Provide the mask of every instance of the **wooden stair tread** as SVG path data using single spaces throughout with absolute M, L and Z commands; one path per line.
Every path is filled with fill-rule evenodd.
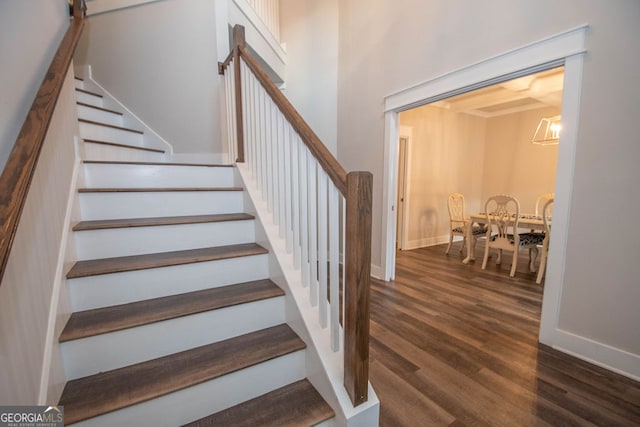
M 86 143 L 90 143 L 106 145 L 130 149 L 147 151 L 161 153 L 165 153 L 165 150 L 153 148 L 143 147 L 124 144 L 106 141 L 97 140 L 91 139 L 82 139 Z
M 59 338 L 60 343 L 68 341 L 153 323 L 222 308 L 284 295 L 283 291 L 269 279 L 248 282 L 207 289 L 113 306 L 77 312 L 72 314 Z
M 254 243 L 241 244 L 184 250 L 149 254 L 77 261 L 67 274 L 68 279 L 97 275 L 177 265 L 225 259 L 237 257 L 257 255 L 268 253 L 266 249 Z
M 251 220 L 256 218 L 252 215 L 241 213 L 234 213 L 230 214 L 221 214 L 199 215 L 160 217 L 103 220 L 81 221 L 72 228 L 73 231 L 81 231 L 105 229 L 139 227 L 189 224 L 216 222 Z
M 268 427 L 287 427 L 310 426 L 316 425 L 331 418 L 336 414 L 306 378 L 263 395 L 194 422 L 185 425 L 185 427 L 209 427 L 220 426 L 251 427 L 255 426 Z
M 143 187 L 137 188 L 133 187 L 131 188 L 78 188 L 78 193 L 108 193 L 131 192 L 178 192 L 201 191 L 243 191 L 243 187 Z
M 168 394 L 280 356 L 304 349 L 307 345 L 285 324 L 277 326 L 166 356 L 156 359 L 74 380 L 67 382 L 59 402 L 65 409 L 65 422 L 69 424 L 90 418 Z
M 99 122 L 91 120 L 81 118 L 77 120 L 81 123 L 85 123 L 100 126 L 107 127 L 119 130 L 136 133 L 139 134 L 144 134 L 144 131 L 139 130 L 110 124 L 106 123 Z
M 204 167 L 218 167 L 233 168 L 235 165 L 227 164 L 220 164 L 198 163 L 192 163 L 184 162 L 186 163 L 176 162 L 160 162 L 138 161 L 121 161 L 99 160 L 84 160 L 83 163 L 86 164 L 99 164 L 122 165 L 138 165 L 161 166 L 181 166 Z
M 103 98 L 103 95 L 97 93 L 84 89 L 79 88 L 75 88 L 76 91 L 87 94 L 95 96 L 101 98 Z
M 76 102 L 77 105 L 95 109 L 118 115 L 123 116 L 123 113 L 117 111 L 102 107 L 93 105 L 86 103 L 78 101 L 79 102 Z

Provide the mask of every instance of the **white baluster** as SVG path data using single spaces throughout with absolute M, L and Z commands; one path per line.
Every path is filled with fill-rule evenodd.
M 327 302 L 328 294 L 328 261 L 327 257 L 328 251 L 327 232 L 328 214 L 327 185 L 328 177 L 322 168 L 318 168 L 318 250 L 319 272 L 319 321 L 322 328 L 327 328 L 328 312 L 328 306 Z
M 302 284 L 306 287 L 309 283 L 309 242 L 308 238 L 309 234 L 308 217 L 308 204 L 307 200 L 308 196 L 307 189 L 308 174 L 307 167 L 307 163 L 306 159 L 308 154 L 307 148 L 301 144 L 299 152 L 300 178 L 300 219 L 301 223 L 300 228 L 301 237 L 300 241 L 301 247 L 301 272 Z
M 273 222 L 275 225 L 279 225 L 279 181 L 278 140 L 278 127 L 277 114 L 279 111 L 277 107 L 273 104 L 271 112 L 271 143 L 270 152 L 272 155 L 272 170 L 271 183 L 273 217 Z
M 286 170 L 285 149 L 284 151 L 285 128 L 284 124 L 285 120 L 282 114 L 279 111 L 277 116 L 278 122 L 278 161 L 279 165 L 278 174 L 279 188 L 278 192 L 279 220 L 280 227 L 279 228 L 279 238 L 286 238 L 286 229 L 287 225 L 286 220 L 286 204 L 285 195 L 286 187 L 285 182 L 287 178 L 285 174 Z
M 292 253 L 293 249 L 292 211 L 292 194 L 291 196 L 292 189 L 291 144 L 291 140 L 290 136 L 292 131 L 290 126 L 287 121 L 284 125 L 284 147 L 285 189 L 284 193 L 285 195 L 285 200 L 284 207 L 285 205 L 286 228 L 286 247 L 287 253 Z
M 258 126 L 257 130 L 256 149 L 257 153 L 256 160 L 256 183 L 260 191 L 262 191 L 262 180 L 263 158 L 263 144 L 262 144 L 264 124 L 263 115 L 263 100 L 264 92 L 260 86 L 258 88 L 256 103 L 256 110 L 257 114 L 256 118 L 256 122 Z
M 316 181 L 317 177 L 316 168 L 317 162 L 313 156 L 309 152 L 308 159 L 308 178 L 307 193 L 309 224 L 309 249 L 310 271 L 310 298 L 312 306 L 318 305 L 318 267 L 317 263 L 318 259 L 317 250 L 317 183 Z
M 294 267 L 298 270 L 301 266 L 300 229 L 300 191 L 299 152 L 301 143 L 298 135 L 291 129 L 291 136 L 292 162 L 293 171 L 292 172 L 292 191 L 293 201 L 292 205 L 293 221 L 293 240 L 294 262 Z
M 336 187 L 332 184 L 329 188 L 329 246 L 330 268 L 329 278 L 330 288 L 330 326 L 331 346 L 334 352 L 340 349 L 339 342 L 339 330 L 340 326 L 339 321 L 340 306 L 339 287 L 339 248 L 340 242 L 339 233 L 339 201 L 338 197 L 339 193 Z

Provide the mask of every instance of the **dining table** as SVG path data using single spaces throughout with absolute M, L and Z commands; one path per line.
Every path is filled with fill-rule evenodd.
M 518 224 L 518 228 L 540 231 L 544 231 L 545 227 L 543 217 L 532 214 L 528 214 L 524 213 L 519 215 Z M 471 215 L 465 219 L 465 225 L 467 228 L 467 236 L 471 236 L 472 228 L 474 224 L 478 224 L 482 225 L 487 223 L 487 217 L 486 213 L 477 213 Z M 473 250 L 474 247 L 472 239 L 466 238 L 467 250 L 467 256 L 463 259 L 463 263 L 466 264 L 470 261 L 475 260 L 475 254 Z M 549 220 L 549 226 L 551 226 L 551 222 Z

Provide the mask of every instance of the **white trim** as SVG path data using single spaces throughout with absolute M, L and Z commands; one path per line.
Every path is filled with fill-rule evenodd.
M 245 28 L 245 38 L 248 48 L 255 54 L 256 58 L 267 72 L 273 81 L 278 85 L 282 84 L 286 79 L 286 69 L 287 55 L 283 45 L 278 42 L 265 25 L 260 18 L 247 2 L 243 0 L 224 0 L 228 2 L 228 25 L 232 27 L 236 25 L 243 25 Z
M 640 381 L 640 356 L 618 349 L 560 329 L 556 329 L 554 344 L 551 347 L 580 359 L 630 378 L 636 381 Z
M 92 0 L 87 2 L 87 9 L 86 13 L 88 17 L 89 16 L 107 12 L 114 11 L 120 9 L 131 7 L 154 2 L 161 1 L 163 0 Z
M 275 37 L 260 17 L 247 1 L 243 0 L 232 0 L 237 7 L 255 27 L 262 38 L 271 48 L 276 55 L 280 58 L 282 62 L 286 62 L 286 52 L 283 45 Z
M 383 269 L 381 266 L 371 264 L 371 276 L 375 278 L 380 280 L 384 280 Z
M 405 171 L 405 195 L 410 194 L 410 180 L 408 179 L 411 175 L 411 161 L 410 163 L 412 146 L 412 134 L 413 128 L 406 126 L 399 126 L 399 138 L 406 138 L 407 141 L 405 145 L 406 152 L 405 155 L 405 159 L 406 163 L 404 173 Z M 410 197 L 406 196 L 404 201 L 401 240 L 398 249 L 407 250 L 409 245 L 407 236 L 408 232 L 408 228 L 410 205 Z
M 80 167 L 82 160 L 78 157 L 76 152 L 76 158 L 72 175 L 72 180 L 70 184 L 67 199 L 65 218 L 63 222 L 64 228 L 61 235 L 53 286 L 49 310 L 47 330 L 45 338 L 44 354 L 41 372 L 40 385 L 38 401 L 38 405 L 44 405 L 50 402 L 52 396 L 48 396 L 53 347 L 57 342 L 56 328 L 57 324 L 60 292 L 66 267 L 67 244 L 70 238 L 69 233 L 73 210 Z M 78 136 L 74 136 L 74 146 L 77 148 L 79 144 Z
M 449 242 L 449 235 L 447 235 L 428 237 L 408 241 L 407 246 L 405 250 L 411 250 L 420 248 L 433 246 Z M 463 238 L 455 236 L 454 242 L 461 241 Z
M 553 68 L 549 65 L 557 62 L 560 66 L 564 58 L 586 52 L 585 39 L 588 26 L 586 24 L 503 53 L 480 62 L 466 66 L 389 95 L 385 99 L 385 112 L 394 111 L 398 112 L 449 97 L 456 93 L 462 93 L 495 83 L 491 80 L 503 81 L 512 79 L 517 75 L 531 74 L 531 69 L 538 68 L 544 69 Z
M 562 285 L 564 281 L 565 264 L 568 236 L 570 205 L 573 187 L 575 154 L 578 137 L 577 131 L 579 122 L 579 109 L 584 55 L 575 55 L 565 59 L 563 97 L 562 105 L 563 129 L 561 141 L 558 145 L 558 154 L 555 185 L 553 237 L 551 241 L 547 261 L 547 266 L 539 335 L 541 342 L 551 345 L 555 342 L 554 336 L 558 330 L 559 311 L 562 292 Z
M 501 54 L 475 64 L 461 68 L 390 95 L 385 98 L 385 130 L 383 194 L 382 249 L 381 258 L 385 280 L 392 280 L 395 276 L 395 213 L 393 209 L 397 187 L 398 116 L 399 112 L 445 98 L 454 94 L 485 86 L 500 81 L 504 81 L 536 71 L 564 64 L 566 58 L 574 56 L 582 62 L 584 55 L 577 55 L 585 51 L 585 40 L 588 26 L 584 25 Z M 573 173 L 573 155 L 577 141 L 575 132 L 563 132 L 564 156 L 559 155 L 558 164 L 563 160 L 569 162 L 570 175 L 560 173 L 556 180 L 556 187 L 568 192 L 565 211 L 558 212 L 554 204 L 554 233 L 556 217 L 561 216 L 558 220 L 565 224 L 568 217 L 568 204 Z M 579 99 L 574 91 L 563 94 L 563 116 L 570 120 L 577 120 L 579 108 Z M 575 75 L 571 70 L 576 68 L 569 67 L 569 76 L 565 70 L 565 93 L 568 86 L 566 80 L 578 78 L 573 84 L 581 85 L 581 75 Z M 577 123 L 566 123 L 569 128 L 577 129 Z M 551 274 L 547 274 L 546 284 L 553 281 Z M 561 279 L 556 272 L 555 280 L 561 284 Z M 568 184 L 560 181 L 569 180 Z M 566 247 L 557 250 L 565 251 Z
M 385 132 L 384 159 L 387 159 L 384 163 L 383 192 L 383 200 L 384 208 L 382 214 L 381 241 L 382 245 L 381 264 L 383 269 L 382 274 L 383 280 L 393 280 L 395 277 L 395 253 L 396 231 L 396 212 L 393 207 L 397 198 L 398 152 L 398 133 L 399 121 L 398 112 L 391 111 L 385 114 Z

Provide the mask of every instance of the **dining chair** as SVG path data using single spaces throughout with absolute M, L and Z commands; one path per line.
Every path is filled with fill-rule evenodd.
M 465 204 L 463 194 L 455 192 L 448 195 L 448 207 L 450 222 L 450 239 L 445 253 L 448 254 L 452 245 L 454 236 L 463 236 L 463 239 L 460 249 L 461 254 L 466 244 L 468 225 L 469 219 L 465 217 Z M 472 247 L 475 252 L 475 246 L 478 238 L 486 234 L 486 226 L 482 225 L 472 225 L 471 229 Z
M 539 217 L 543 215 L 543 209 L 547 202 L 554 199 L 554 194 L 553 192 L 551 193 L 545 193 L 538 196 L 535 203 L 535 213 L 536 217 Z
M 548 250 L 550 238 L 551 226 L 551 218 L 554 199 L 552 198 L 545 203 L 542 211 L 543 215 L 544 232 L 545 236 L 542 243 L 541 256 L 539 268 L 536 281 L 537 284 L 540 284 L 545 273 L 546 267 L 546 263 L 548 254 Z
M 535 271 L 534 261 L 538 252 L 537 245 L 542 243 L 544 236 L 540 233 L 518 233 L 518 226 L 520 215 L 520 202 L 514 197 L 506 195 L 496 195 L 491 197 L 486 201 L 484 210 L 487 220 L 488 228 L 486 234 L 485 252 L 482 267 L 483 271 L 485 269 L 489 255 L 489 251 L 493 248 L 498 250 L 497 265 L 501 264 L 502 254 L 502 250 L 508 250 L 513 252 L 513 256 L 510 276 L 514 278 L 516 270 L 519 251 L 524 248 L 530 249 L 529 254 L 530 260 L 529 265 L 530 271 Z

